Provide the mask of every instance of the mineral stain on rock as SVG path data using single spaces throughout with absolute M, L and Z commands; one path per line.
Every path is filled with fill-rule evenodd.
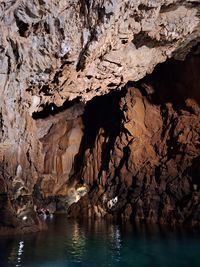
M 155 223 L 176 224 L 199 226 L 200 218 L 199 179 L 200 135 L 200 101 L 199 86 L 200 52 L 199 48 L 200 28 L 199 5 L 197 1 L 157 1 L 153 0 L 139 1 L 105 1 L 23 0 L 13 1 L 1 1 L 0 6 L 0 198 L 0 233 L 5 231 L 20 232 L 41 229 L 42 225 L 38 219 L 34 206 L 47 208 L 53 211 L 65 211 L 72 217 L 102 217 Z
M 187 83 L 190 78 L 186 74 L 189 68 L 193 75 L 199 63 L 199 57 L 194 58 L 189 57 L 186 61 L 181 63 L 174 61 L 166 62 L 156 68 L 154 73 L 137 83 L 130 84 L 120 93 L 122 97 L 118 98 L 118 92 L 111 93 L 110 98 L 117 100 L 119 105 L 114 108 L 118 110 L 118 115 L 110 103 L 102 99 L 104 105 L 104 112 L 97 107 L 101 105 L 95 98 L 91 101 L 96 111 L 96 115 L 92 109 L 92 105 L 88 104 L 91 109 L 88 113 L 90 117 L 88 121 L 94 122 L 88 124 L 89 132 L 93 129 L 95 138 L 90 146 L 85 146 L 82 152 L 82 166 L 81 174 L 77 173 L 91 188 L 88 194 L 83 197 L 79 202 L 72 205 L 68 211 L 71 217 L 113 217 L 119 219 L 129 219 L 142 222 L 161 223 L 173 225 L 182 224 L 195 226 L 199 225 L 199 182 L 197 177 L 199 176 L 198 163 L 200 148 L 199 144 L 200 131 L 199 114 L 200 108 L 197 90 L 199 82 Z M 173 81 L 166 78 L 166 66 L 173 77 Z M 91 135 L 85 130 L 85 138 L 91 141 Z M 113 206 L 109 204 L 116 198 L 118 199 Z M 114 128 L 118 123 L 118 131 L 114 133 Z M 194 71 L 191 62 L 195 62 Z M 150 90 L 146 88 L 154 88 L 154 91 Z M 175 67 L 180 64 L 179 70 Z M 186 89 L 189 84 L 190 90 Z M 188 98 L 196 96 L 196 98 Z

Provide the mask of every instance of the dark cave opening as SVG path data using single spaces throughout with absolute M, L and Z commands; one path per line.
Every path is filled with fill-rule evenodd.
M 199 91 L 200 77 L 200 59 L 199 44 L 192 49 L 192 51 L 186 56 L 185 60 L 176 60 L 172 58 L 163 63 L 158 64 L 155 68 L 153 72 L 135 84 L 149 97 L 151 101 L 157 105 L 162 105 L 166 103 L 172 103 L 174 108 L 178 110 L 182 108 L 189 108 L 186 102 L 187 98 L 194 99 L 200 105 L 200 95 Z
M 32 118 L 36 120 L 41 119 L 47 118 L 47 117 L 51 115 L 53 116 L 70 108 L 76 104 L 81 104 L 80 98 L 78 97 L 70 101 L 66 100 L 63 105 L 59 107 L 57 106 L 53 103 L 47 103 L 45 106 L 44 104 L 40 106 L 44 109 L 41 111 L 37 112 L 33 112 L 32 117 Z
M 83 122 L 85 127 L 84 129 L 84 133 L 87 137 L 85 141 L 85 148 L 92 148 L 94 144 L 96 136 L 100 128 L 103 128 L 106 136 L 115 139 L 114 137 L 119 134 L 121 123 L 123 116 L 123 114 L 119 106 L 120 99 L 126 94 L 125 90 L 120 91 L 113 91 L 106 95 L 98 97 L 94 97 L 91 101 L 89 101 L 85 108 L 85 111 L 83 117 Z M 113 143 L 114 139 L 112 142 Z
M 125 88 L 121 90 L 112 91 L 106 95 L 100 96 L 95 97 L 86 104 L 85 110 L 82 118 L 84 126 L 84 132 L 80 147 L 79 154 L 75 157 L 74 168 L 74 173 L 71 178 L 71 180 L 76 179 L 79 177 L 81 182 L 81 176 L 82 168 L 84 165 L 84 153 L 88 148 L 91 152 L 94 147 L 96 138 L 99 133 L 99 129 L 103 130 L 102 134 L 106 140 L 103 145 L 102 150 L 101 159 L 102 157 L 102 164 L 99 176 L 103 170 L 108 170 L 108 166 L 110 159 L 110 151 L 113 150 L 116 138 L 119 134 L 121 130 L 123 117 L 123 113 L 119 105 L 121 98 L 126 95 L 126 90 Z

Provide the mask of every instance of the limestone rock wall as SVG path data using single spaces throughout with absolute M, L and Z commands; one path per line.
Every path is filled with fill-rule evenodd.
M 183 57 L 199 39 L 199 6 L 197 1 L 180 1 L 176 0 L 162 1 L 147 0 L 137 1 L 87 1 L 79 0 L 75 1 L 37 0 L 26 1 L 22 0 L 10 0 L 0 2 L 0 100 L 0 125 L 1 149 L 0 156 L 4 155 L 4 166 L 14 175 L 18 165 L 23 166 L 24 177 L 30 174 L 36 177 L 38 171 L 42 171 L 42 167 L 39 163 L 41 155 L 41 146 L 36 136 L 37 128 L 32 117 L 33 112 L 40 112 L 48 103 L 53 103 L 57 106 L 62 106 L 66 100 L 71 100 L 80 97 L 84 102 L 97 95 L 102 95 L 113 89 L 119 88 L 130 80 L 135 81 L 140 79 L 152 71 L 157 64 L 172 56 Z
M 88 106 L 88 123 L 86 127 L 96 121 L 94 128 L 84 132 L 86 134 L 82 159 L 81 177 L 90 187 L 89 193 L 69 208 L 69 216 L 76 217 L 113 218 L 152 223 L 162 223 L 174 225 L 181 224 L 193 226 L 199 226 L 200 218 L 200 183 L 199 179 L 200 133 L 200 102 L 198 90 L 199 86 L 199 76 L 195 70 L 199 63 L 199 57 L 189 59 L 184 63 L 170 62 L 156 70 L 154 74 L 135 84 L 135 88 L 128 86 L 119 99 L 118 91 L 106 97 L 99 103 L 94 99 L 95 104 Z M 190 83 L 190 91 L 186 90 L 188 78 L 187 74 L 189 70 L 193 72 L 195 84 Z M 104 103 L 106 112 L 96 111 L 94 118 L 90 115 L 93 108 Z M 165 77 L 165 68 L 169 68 L 170 77 L 176 76 L 172 81 Z M 112 100 L 116 102 L 114 106 L 109 104 Z M 161 85 L 163 90 L 158 90 Z M 182 92 L 178 91 L 182 87 Z
M 64 111 L 67 103 L 78 100 L 86 102 L 98 95 L 103 95 L 114 89 L 120 89 L 129 81 L 135 81 L 139 80 L 152 71 L 157 64 L 171 57 L 184 58 L 188 52 L 199 40 L 199 2 L 190 0 L 185 1 L 175 0 L 162 1 L 152 0 L 125 1 L 99 0 L 95 1 L 87 0 L 66 1 L 62 0 L 0 0 L 0 157 L 1 177 L 8 188 L 7 194 L 12 191 L 19 179 L 18 188 L 24 187 L 27 195 L 32 195 L 35 190 L 34 186 L 40 182 L 47 196 L 52 185 L 58 184 L 53 192 L 59 192 L 60 188 L 70 176 L 73 168 L 73 160 L 76 156 L 81 138 L 82 132 L 80 116 L 83 111 L 68 111 L 65 115 L 71 119 L 67 122 L 61 118 L 55 117 L 56 123 L 52 122 L 52 117 L 47 123 L 39 122 L 40 118 L 38 116 L 55 115 L 53 109 Z M 46 144 L 45 138 L 51 142 L 55 137 L 55 145 Z M 40 178 L 46 175 L 42 183 Z M 4 178 L 4 172 L 9 179 Z M 56 130 L 61 132 L 53 134 Z M 62 177 L 60 182 L 57 177 Z M 76 135 L 76 141 L 72 140 Z M 30 196 L 30 203 L 33 203 Z
M 13 112 L 21 96 L 23 100 L 22 108 L 31 113 L 46 102 L 52 102 L 59 106 L 67 99 L 72 99 L 80 95 L 86 101 L 94 96 L 104 94 L 110 90 L 124 84 L 130 80 L 137 81 L 152 71 L 157 63 L 165 61 L 167 57 L 176 56 L 180 57 L 199 39 L 199 7 L 198 2 L 173 0 L 163 1 L 147 0 L 133 1 L 129 0 L 123 1 L 114 1 L 108 0 L 102 1 L 78 0 L 74 1 L 52 0 L 33 0 L 29 1 L 21 0 L 1 1 L 0 11 L 1 23 L 0 27 L 1 48 L 0 52 L 1 68 L 0 72 L 2 92 L 7 95 L 6 106 Z

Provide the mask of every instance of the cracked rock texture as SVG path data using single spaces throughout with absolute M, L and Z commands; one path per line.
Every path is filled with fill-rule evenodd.
M 20 217 L 18 208 L 29 199 L 27 209 L 33 207 L 32 195 L 36 195 L 39 199 L 46 197 L 52 198 L 55 193 L 65 197 L 67 189 L 63 187 L 73 174 L 76 155 L 81 148 L 83 133 L 83 122 L 80 118 L 84 111 L 84 104 L 78 105 L 78 101 L 86 102 L 97 96 L 103 95 L 116 88 L 120 89 L 129 81 L 137 81 L 153 71 L 154 67 L 168 58 L 173 57 L 183 60 L 193 46 L 199 42 L 200 26 L 199 1 L 188 0 L 184 1 L 176 0 L 141 0 L 135 1 L 127 0 L 123 1 L 117 0 L 66 0 L 5 0 L 0 0 L 0 7 L 0 170 L 0 178 L 6 190 L 2 190 L 2 195 L 9 199 L 8 206 L 12 207 L 14 216 Z M 19 203 L 10 198 L 21 198 Z M 151 150 L 151 146 L 147 145 L 144 149 Z M 140 116 L 144 116 L 142 106 Z M 151 111 L 157 114 L 154 107 Z M 192 106 L 189 100 L 188 105 Z
M 115 92 L 100 99 L 95 99 L 87 106 L 85 114 L 85 136 L 82 148 L 79 155 L 82 168 L 77 168 L 76 177 L 80 177 L 89 187 L 88 194 L 69 207 L 68 213 L 72 217 L 114 218 L 152 223 L 161 223 L 173 225 L 182 224 L 189 226 L 199 226 L 200 221 L 200 119 L 199 70 L 196 69 L 200 64 L 199 57 L 191 58 L 184 63 L 176 62 L 169 62 L 157 69 L 154 74 L 137 83 L 133 86 L 129 85 L 122 93 Z M 187 76 L 189 70 L 193 73 L 192 78 Z M 104 112 L 97 108 L 104 105 Z M 169 78 L 165 78 L 168 69 Z

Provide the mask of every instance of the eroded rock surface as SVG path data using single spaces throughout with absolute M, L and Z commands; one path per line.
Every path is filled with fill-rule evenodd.
M 33 201 L 32 194 L 30 194 L 28 190 L 25 186 L 25 183 L 17 176 L 12 179 L 1 165 L 0 172 L 0 235 L 12 234 L 19 233 L 33 232 L 41 230 L 47 228 L 39 219 L 33 208 Z
M 113 148 L 110 142 L 112 142 L 111 137 L 106 132 L 104 128 L 99 128 L 93 148 L 86 150 L 84 157 L 85 163 L 82 174 L 84 179 L 92 188 L 89 195 L 85 196 L 79 203 L 72 205 L 69 212 L 71 216 L 88 216 L 103 217 L 111 215 L 138 221 L 168 223 L 172 224 L 183 223 L 191 223 L 195 225 L 199 223 L 200 194 L 199 193 L 199 173 L 198 166 L 200 152 L 199 141 L 200 131 L 199 114 L 191 113 L 186 110 L 180 110 L 180 115 L 173 109 L 171 104 L 167 104 L 162 107 L 154 106 L 135 88 L 129 88 L 125 97 L 121 99 L 120 106 L 124 116 L 121 131 L 116 138 Z M 109 161 L 105 162 L 107 156 Z M 196 103 L 199 111 L 200 107 Z
M 83 132 L 86 123 L 80 118 L 84 111 L 84 105 L 78 102 L 86 102 L 97 96 L 104 95 L 114 89 L 120 89 L 130 81 L 137 81 L 141 79 L 147 74 L 151 73 L 156 65 L 172 57 L 183 59 L 193 46 L 198 43 L 200 34 L 199 20 L 199 1 L 160 0 L 92 1 L 78 0 L 74 1 L 54 0 L 1 0 L 0 5 L 0 164 L 3 171 L 0 175 L 1 181 L 7 186 L 8 205 L 14 217 L 18 216 L 19 202 L 20 198 L 27 199 L 27 205 L 26 210 L 33 209 L 33 204 L 41 202 L 51 206 L 52 210 L 65 207 L 65 197 L 69 196 L 68 191 L 75 186 L 73 198 L 77 198 L 79 188 L 83 185 L 86 190 L 99 175 L 99 160 L 94 160 L 91 155 L 97 155 L 98 151 L 105 150 L 105 163 L 100 172 L 102 176 L 102 183 L 106 185 L 107 176 L 106 171 L 111 160 L 110 151 L 115 145 L 119 146 L 117 153 L 126 154 L 138 144 L 141 149 L 136 153 L 141 153 L 145 158 L 141 160 L 139 154 L 133 161 L 134 168 L 147 161 L 148 156 L 156 163 L 167 148 L 165 141 L 161 144 L 163 151 L 157 152 L 151 142 L 157 142 L 159 132 L 153 132 L 164 124 L 159 115 L 160 105 L 153 100 L 154 105 L 142 105 L 146 101 L 139 91 L 134 91 L 135 96 L 122 98 L 130 109 L 129 101 L 136 101 L 136 108 L 140 113 L 129 111 L 124 115 L 121 109 L 115 114 L 118 118 L 112 132 L 112 141 L 109 148 L 105 145 L 101 147 L 105 137 L 104 129 L 97 127 L 99 131 L 92 134 L 92 139 L 95 144 L 93 153 L 86 151 L 88 155 L 88 165 L 92 166 L 96 163 L 95 168 L 79 165 L 79 173 L 86 174 L 91 169 L 90 176 L 77 177 L 77 155 L 85 155 L 82 150 L 85 136 Z M 198 101 L 197 97 L 191 97 L 186 104 L 189 111 L 193 110 L 194 114 L 183 120 L 195 121 L 194 116 L 198 116 L 198 108 L 193 100 Z M 121 123 L 122 118 L 117 116 L 127 116 L 127 121 L 124 127 L 128 139 L 122 136 Z M 50 199 L 56 197 L 63 197 L 62 203 L 52 203 Z M 146 113 L 151 114 L 154 127 L 145 119 Z M 128 123 L 129 119 L 138 125 L 135 129 Z M 152 88 L 147 85 L 144 90 L 151 93 Z M 141 143 L 134 137 L 141 134 Z M 124 144 L 118 144 L 115 138 L 121 139 Z M 12 201 L 12 194 L 18 200 Z M 118 163 L 113 163 L 112 168 L 116 167 Z M 81 182 L 77 186 L 75 181 Z M 129 203 L 127 210 L 131 210 Z M 81 157 L 78 162 L 82 164 Z M 115 172 L 119 170 L 118 166 Z
M 118 92 L 105 96 L 101 103 L 94 99 L 94 103 L 88 106 L 88 124 L 89 130 L 85 132 L 84 152 L 81 156 L 83 164 L 80 175 L 90 188 L 89 193 L 78 202 L 69 208 L 69 215 L 73 217 L 117 218 L 128 219 L 141 222 L 162 223 L 174 225 L 181 224 L 193 226 L 198 226 L 200 221 L 200 186 L 199 182 L 200 130 L 200 110 L 199 101 L 188 98 L 188 94 L 193 97 L 198 89 L 199 82 L 190 86 L 190 92 L 183 89 L 177 103 L 177 96 L 180 86 L 186 86 L 187 76 L 181 78 L 183 83 L 174 84 L 173 91 L 169 96 L 172 102 L 168 102 L 168 95 L 164 96 L 162 92 L 156 91 L 156 85 L 161 86 L 161 82 L 165 73 L 159 72 L 134 86 L 138 87 L 129 87 L 119 99 Z M 96 111 L 95 115 L 90 115 L 93 108 L 103 105 L 107 106 L 105 112 Z M 171 82 L 165 79 L 162 90 L 166 90 Z M 167 63 L 168 67 L 175 70 L 179 63 L 169 64 Z M 190 59 L 186 64 L 190 70 Z M 111 98 L 115 105 L 109 105 Z M 90 126 L 96 121 L 95 127 Z M 177 77 L 178 72 L 174 72 Z

